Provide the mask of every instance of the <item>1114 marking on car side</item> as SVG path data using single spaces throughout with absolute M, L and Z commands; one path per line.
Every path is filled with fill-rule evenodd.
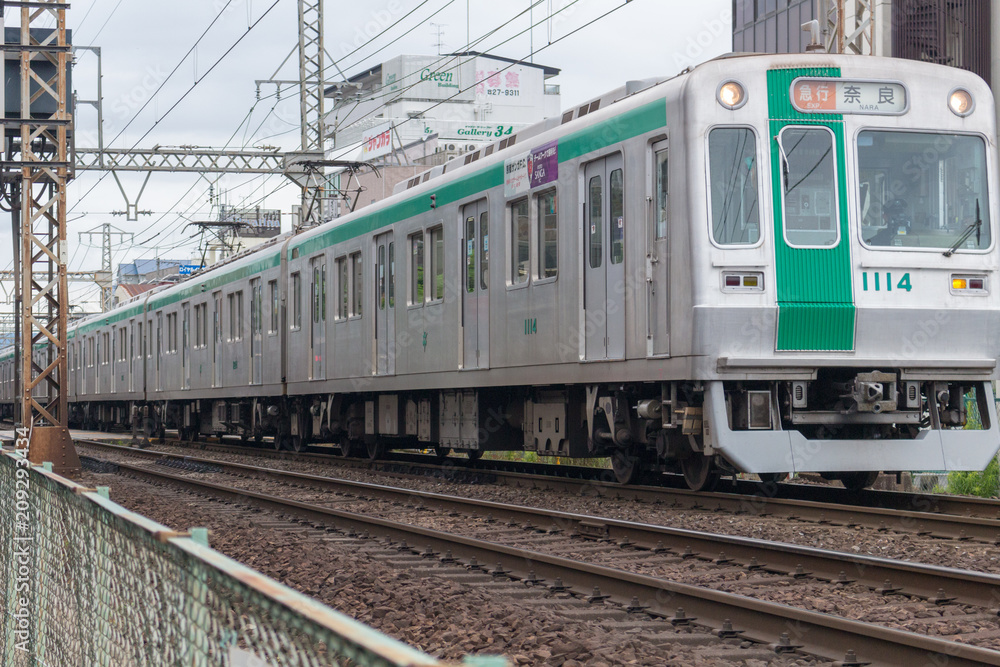
M 892 273 L 886 272 L 883 279 L 883 274 L 874 271 L 871 279 L 868 272 L 862 272 L 862 283 L 864 291 L 869 291 L 870 285 L 873 286 L 873 291 L 882 291 L 883 287 L 887 291 L 893 291 Z M 912 289 L 909 273 L 905 273 L 898 281 L 894 288 L 898 290 L 904 290 L 908 292 Z

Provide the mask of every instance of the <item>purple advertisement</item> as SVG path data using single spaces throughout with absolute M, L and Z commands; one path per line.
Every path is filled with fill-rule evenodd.
M 558 180 L 558 153 L 557 142 L 553 141 L 531 151 L 528 157 L 528 172 L 530 189 Z

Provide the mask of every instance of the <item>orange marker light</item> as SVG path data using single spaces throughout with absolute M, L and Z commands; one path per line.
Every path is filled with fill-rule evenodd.
M 963 290 L 967 288 L 967 280 L 960 278 L 953 278 L 952 283 L 952 288 L 956 290 Z

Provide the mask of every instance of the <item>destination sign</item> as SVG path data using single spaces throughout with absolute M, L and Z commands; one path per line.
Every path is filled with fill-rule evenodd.
M 908 107 L 907 92 L 902 84 L 890 82 L 835 79 L 829 78 L 800 78 L 793 81 L 791 89 L 792 104 L 796 110 L 805 113 L 876 114 L 889 115 L 899 115 L 905 113 Z

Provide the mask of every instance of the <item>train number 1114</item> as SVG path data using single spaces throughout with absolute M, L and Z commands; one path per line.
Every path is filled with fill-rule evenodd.
M 891 272 L 882 273 L 874 272 L 870 276 L 868 272 L 862 272 L 862 285 L 864 291 L 893 291 L 893 289 L 902 290 L 909 292 L 912 288 L 909 273 L 905 273 L 894 285 Z

